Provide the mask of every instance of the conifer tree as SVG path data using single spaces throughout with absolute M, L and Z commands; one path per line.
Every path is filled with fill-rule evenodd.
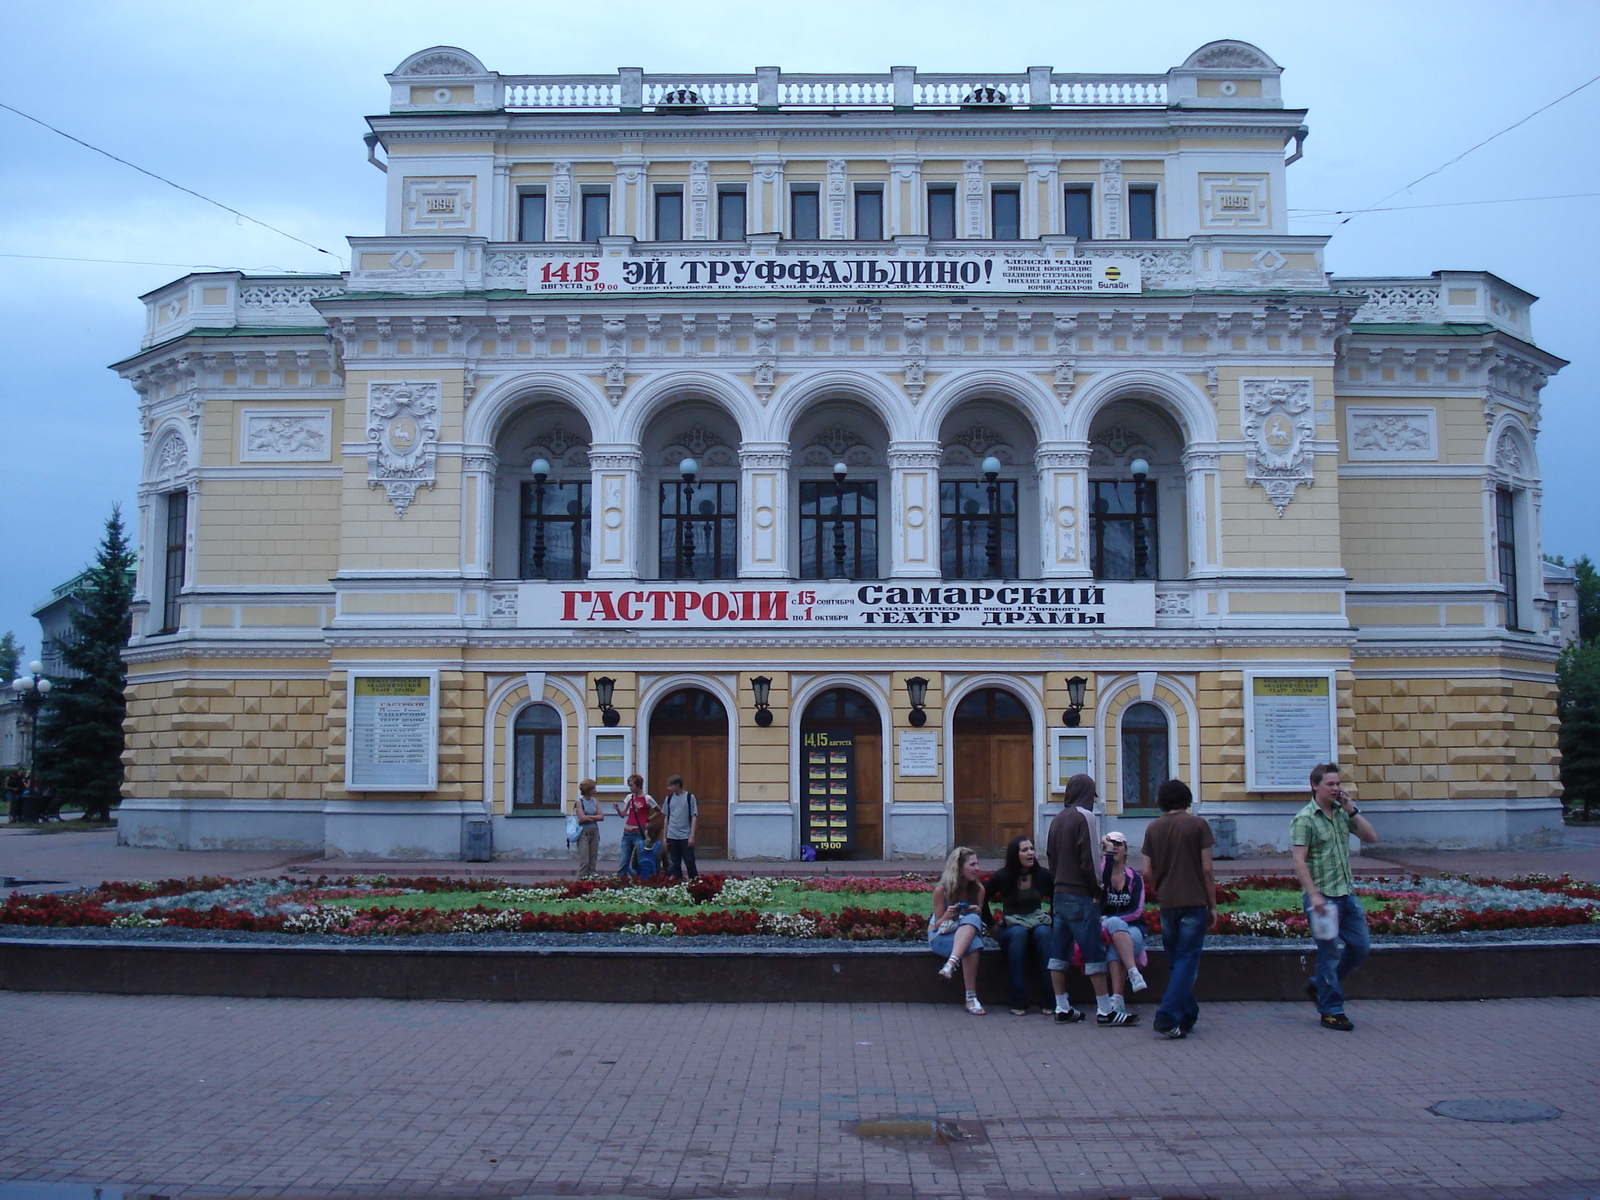
M 9 688 L 10 684 L 20 673 L 24 646 L 17 641 L 12 631 L 6 631 L 0 638 L 0 688 Z
M 54 788 L 63 803 L 82 803 L 86 819 L 109 819 L 111 809 L 120 799 L 123 765 L 126 672 L 121 653 L 131 633 L 132 566 L 135 557 L 127 542 L 119 507 L 113 507 L 95 563 L 87 573 L 72 618 L 72 633 L 60 646 L 60 661 L 78 677 L 61 681 L 50 697 L 41 729 L 37 761 L 40 775 Z
M 1574 642 L 1564 650 L 1558 665 L 1560 720 L 1559 744 L 1562 754 L 1561 776 L 1564 792 L 1564 802 L 1569 811 L 1580 805 L 1585 819 L 1589 819 L 1600 804 L 1600 642 Z

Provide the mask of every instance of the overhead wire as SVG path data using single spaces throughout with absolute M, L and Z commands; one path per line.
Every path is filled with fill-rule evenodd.
M 1591 192 L 1532 197 L 1511 198 L 1435 203 L 1431 204 L 1377 207 L 1355 210 L 1303 209 L 1290 208 L 1286 212 L 1314 218 L 1348 215 L 1358 215 L 1370 212 L 1407 211 L 1445 207 L 1476 206 L 1509 203 L 1517 203 L 1598 197 L 1600 192 Z
M 268 223 L 165 177 L 84 140 L 9 104 L 0 101 L 0 107 L 90 150 L 227 212 L 330 257 L 343 264 L 342 257 Z
M 242 271 L 270 271 L 285 274 L 325 274 L 322 272 L 310 272 L 274 265 L 243 267 L 221 264 L 203 264 L 139 260 L 126 260 L 70 256 L 40 255 L 0 252 L 0 258 L 91 263 L 121 265 L 142 265 L 223 271 L 235 270 Z

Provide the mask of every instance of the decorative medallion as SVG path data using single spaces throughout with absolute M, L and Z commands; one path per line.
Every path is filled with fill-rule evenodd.
M 1313 380 L 1307 378 L 1245 378 L 1240 380 L 1242 431 L 1246 446 L 1246 482 L 1261 485 L 1281 517 L 1299 487 L 1314 485 L 1314 457 L 1311 443 L 1315 434 L 1312 413 Z
M 434 486 L 438 439 L 441 384 L 437 381 L 407 382 L 385 381 L 368 384 L 368 419 L 367 423 L 369 486 L 383 486 L 398 515 L 403 518 L 419 486 Z

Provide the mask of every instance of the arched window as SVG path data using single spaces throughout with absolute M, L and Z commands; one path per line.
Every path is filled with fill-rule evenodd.
M 1123 715 L 1121 723 L 1122 771 L 1121 798 L 1123 809 L 1156 807 L 1158 789 L 1169 777 L 1169 729 L 1166 714 L 1155 704 L 1141 702 L 1130 706 Z
M 561 812 L 563 796 L 563 742 L 560 716 L 551 705 L 541 703 L 528 706 L 518 714 L 513 727 L 513 812 Z

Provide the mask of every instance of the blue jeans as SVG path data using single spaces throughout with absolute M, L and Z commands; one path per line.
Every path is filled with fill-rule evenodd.
M 1193 997 L 1210 912 L 1204 905 L 1161 909 L 1161 932 L 1169 969 L 1169 982 L 1153 1023 L 1159 1033 L 1176 1027 L 1186 1030 L 1194 1027 L 1200 1009 Z
M 1363 963 L 1370 950 L 1370 938 L 1364 911 L 1354 894 L 1341 897 L 1324 897 L 1328 904 L 1337 906 L 1339 915 L 1339 930 L 1336 939 L 1316 940 L 1316 964 L 1313 979 L 1317 992 L 1318 1012 L 1324 1016 L 1344 1013 L 1344 995 L 1341 984 L 1343 979 Z M 1303 893 L 1303 906 L 1309 919 L 1311 913 L 1311 902 Z M 1341 953 L 1338 943 L 1341 939 L 1344 945 Z
M 1102 974 L 1106 972 L 1105 947 L 1101 929 L 1099 904 L 1095 899 L 1058 892 L 1053 896 L 1053 939 L 1048 968 L 1052 971 L 1066 971 L 1070 963 L 1072 947 L 1075 941 L 1082 953 L 1084 975 Z
M 1053 1003 L 1053 986 L 1048 969 L 1053 933 L 1050 923 L 1042 923 L 1031 928 L 1002 924 L 996 936 L 1007 961 L 1010 987 L 1010 1008 L 1027 1007 L 1027 961 L 1030 949 L 1037 959 L 1042 979 L 1041 1007 Z
M 619 876 L 639 875 L 637 856 L 644 843 L 644 833 L 636 830 L 625 830 L 622 836 L 621 847 L 621 860 L 618 870 Z
M 694 849 L 687 838 L 677 839 L 667 839 L 670 865 L 666 873 L 673 876 L 685 876 L 690 879 L 698 878 Z

